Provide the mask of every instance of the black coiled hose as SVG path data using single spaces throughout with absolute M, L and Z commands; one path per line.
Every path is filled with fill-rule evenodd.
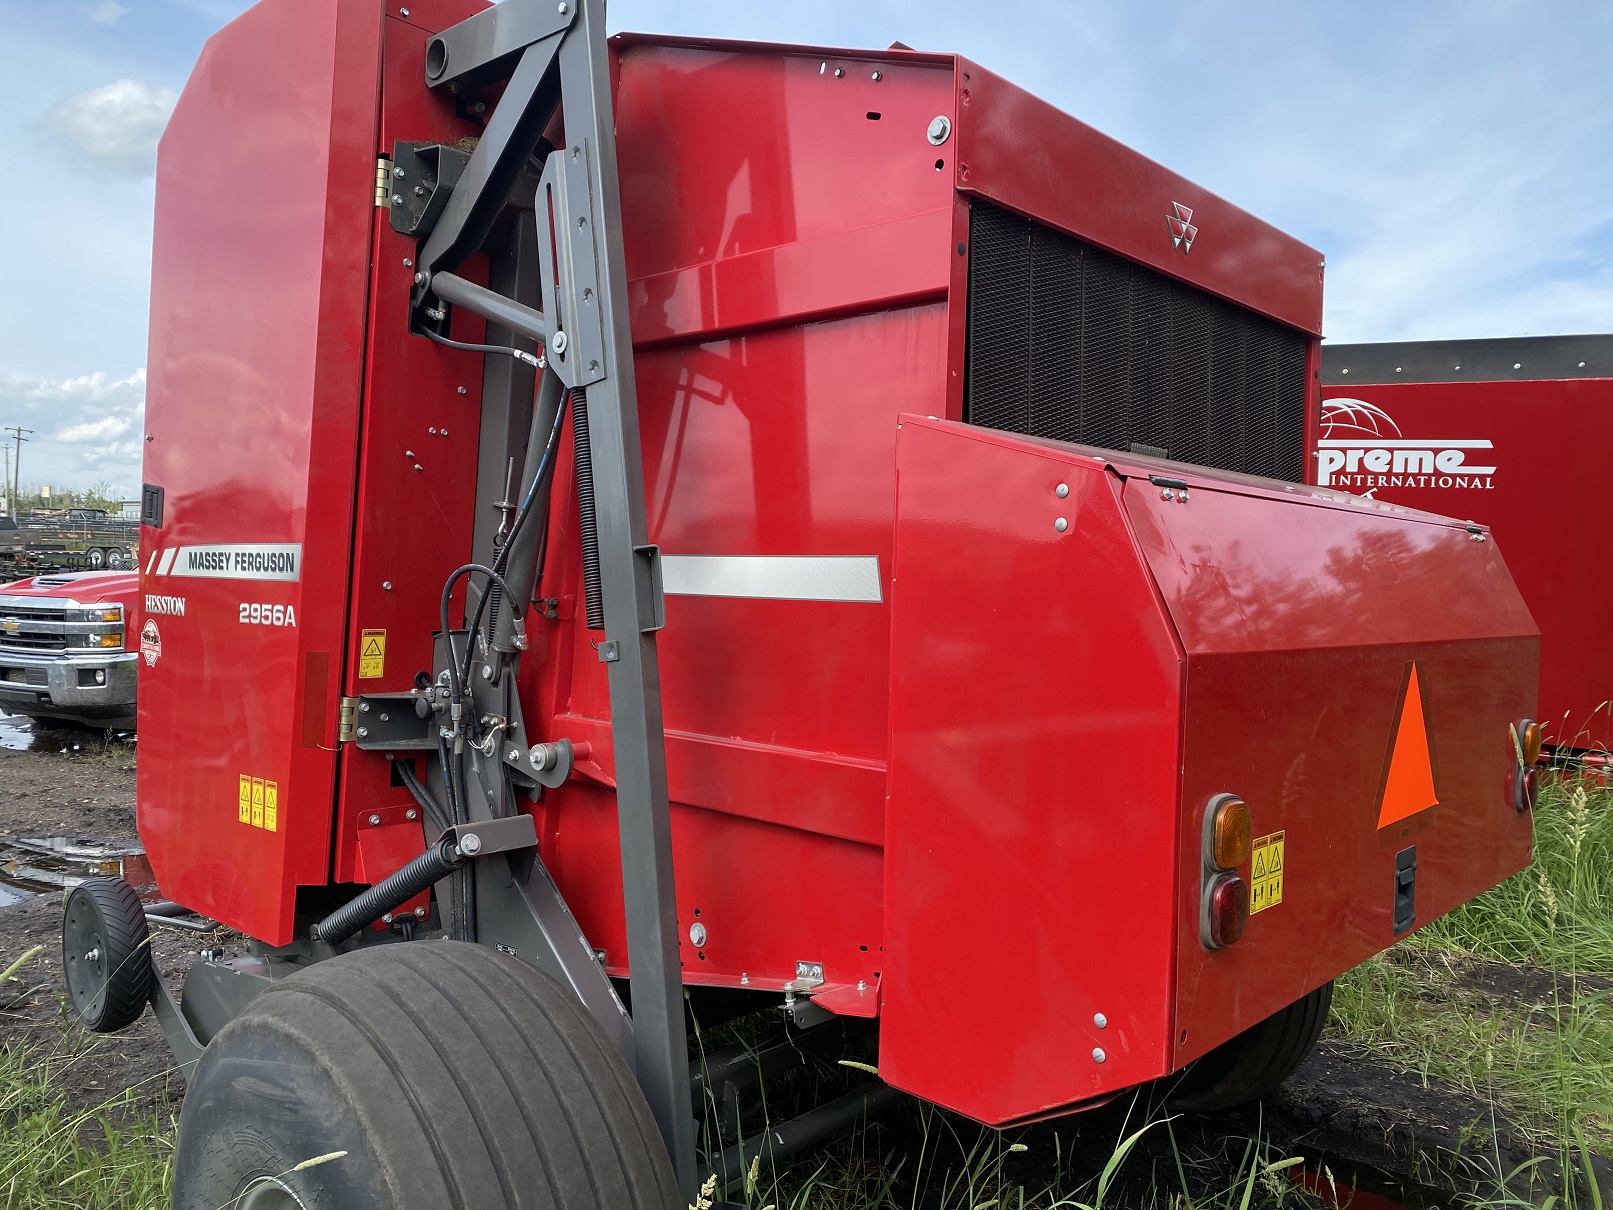
M 591 630 L 603 630 L 605 626 L 602 599 L 597 528 L 589 433 L 585 393 L 582 388 L 573 388 L 571 402 L 584 593 L 587 628 Z
M 452 836 L 444 836 L 431 848 L 314 925 L 310 931 L 314 939 L 336 946 L 464 865 L 467 859 L 459 853 Z

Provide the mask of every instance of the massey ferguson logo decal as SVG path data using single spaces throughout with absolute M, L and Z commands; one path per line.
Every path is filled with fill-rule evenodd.
M 1193 209 L 1173 201 L 1172 208 L 1174 213 L 1166 216 L 1167 225 L 1175 248 L 1181 249 L 1185 254 L 1189 252 L 1199 229 L 1192 223 Z
M 1496 466 L 1467 464 L 1468 452 L 1492 450 L 1492 441 L 1479 439 L 1407 439 L 1395 421 L 1382 409 L 1361 399 L 1336 398 L 1323 401 L 1318 456 L 1318 484 L 1367 495 L 1386 486 L 1491 490 Z

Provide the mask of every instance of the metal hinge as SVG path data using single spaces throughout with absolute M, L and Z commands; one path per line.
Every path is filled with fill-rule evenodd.
M 341 697 L 339 704 L 337 743 L 354 742 L 356 738 L 356 719 L 359 701 L 357 697 Z
M 386 156 L 378 156 L 376 168 L 375 191 L 374 203 L 376 207 L 390 208 L 391 204 L 393 160 Z

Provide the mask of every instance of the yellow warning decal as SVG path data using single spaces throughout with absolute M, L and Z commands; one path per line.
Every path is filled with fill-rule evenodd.
M 1282 903 L 1285 866 L 1285 832 L 1278 832 L 1256 839 L 1253 844 L 1251 883 L 1251 915 Z
M 239 775 L 238 821 L 242 823 L 271 832 L 278 831 L 278 789 L 277 782 L 247 775 Z
M 366 629 L 361 632 L 361 640 L 358 677 L 362 679 L 370 679 L 381 678 L 384 674 L 386 639 L 386 631 L 382 629 Z

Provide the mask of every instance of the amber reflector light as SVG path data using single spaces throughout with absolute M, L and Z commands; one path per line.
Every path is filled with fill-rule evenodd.
M 1231 870 L 1240 866 L 1251 856 L 1252 828 L 1249 808 L 1241 800 L 1229 799 L 1217 807 L 1212 825 L 1211 850 L 1212 862 L 1217 868 Z

